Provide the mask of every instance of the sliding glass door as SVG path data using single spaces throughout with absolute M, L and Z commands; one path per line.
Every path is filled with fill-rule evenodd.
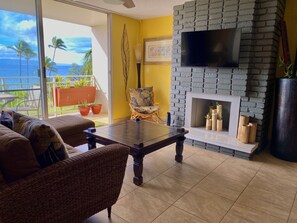
M 1 0 L 0 5 L 0 108 L 13 110 L 39 118 L 47 118 L 46 82 L 44 71 L 44 61 L 43 40 L 42 27 L 41 0 Z

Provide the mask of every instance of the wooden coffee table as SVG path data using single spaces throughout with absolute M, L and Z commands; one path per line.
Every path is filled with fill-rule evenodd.
M 133 156 L 134 163 L 133 167 L 134 173 L 133 183 L 139 186 L 142 184 L 143 180 L 142 174 L 143 170 L 143 160 L 144 156 L 150 153 L 160 149 L 166 146 L 171 144 L 176 143 L 176 151 L 175 160 L 178 162 L 182 162 L 183 156 L 182 157 L 183 148 L 183 144 L 185 139 L 185 135 L 189 132 L 182 128 L 177 128 L 153 123 L 141 120 L 130 120 L 124 122 L 107 126 L 99 127 L 94 132 L 90 129 L 84 131 L 87 135 L 88 146 L 90 150 L 96 147 L 96 143 L 99 143 L 105 145 L 117 143 L 130 147 L 130 155 Z

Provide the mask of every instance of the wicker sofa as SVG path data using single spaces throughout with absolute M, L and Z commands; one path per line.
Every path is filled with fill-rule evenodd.
M 47 167 L 40 169 L 29 175 L 8 183 L 0 180 L 0 223 L 73 223 L 80 222 L 94 214 L 102 210 L 107 208 L 110 216 L 111 207 L 117 200 L 121 189 L 128 155 L 128 148 L 117 144 L 114 144 L 89 151 L 71 157 Z M 18 150 L 17 147 L 26 146 L 26 139 L 22 138 L 18 141 L 12 130 L 0 125 L 0 159 L 0 169 L 4 161 L 9 166 L 11 162 L 7 162 L 4 155 L 7 151 L 8 147 L 12 147 L 12 157 L 18 159 L 18 162 L 22 162 L 21 157 L 16 156 L 17 151 L 23 152 L 24 148 Z

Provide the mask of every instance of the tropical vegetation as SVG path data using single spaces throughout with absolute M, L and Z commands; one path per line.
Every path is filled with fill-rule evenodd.
M 54 64 L 56 53 L 56 51 L 57 49 L 64 50 L 66 51 L 67 47 L 64 43 L 64 42 L 61 38 L 57 38 L 56 36 L 52 38 L 52 44 L 49 44 L 48 47 L 50 48 L 54 48 L 54 50 L 52 58 L 51 62 L 52 61 Z M 52 67 L 49 71 L 49 76 L 53 70 L 52 71 Z
M 23 87 L 22 76 L 22 56 L 25 56 L 25 58 L 27 62 L 27 78 L 29 75 L 29 61 L 31 58 L 36 56 L 36 53 L 32 50 L 30 45 L 25 41 L 23 40 L 19 40 L 15 45 L 11 46 L 7 46 L 7 48 L 12 50 L 16 52 L 18 57 L 19 57 L 19 72 L 21 87 Z

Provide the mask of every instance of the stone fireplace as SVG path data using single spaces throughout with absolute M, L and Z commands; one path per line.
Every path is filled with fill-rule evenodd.
M 278 50 L 280 31 L 279 26 L 279 22 L 283 16 L 284 10 L 284 3 L 280 0 L 196 0 L 174 7 L 174 24 L 172 70 L 171 91 L 171 105 L 170 109 L 172 116 L 172 124 L 179 126 L 185 126 L 186 128 L 199 127 L 203 121 L 198 121 L 189 114 L 197 104 L 206 104 L 210 101 L 224 101 L 226 109 L 229 107 L 231 112 L 232 103 L 226 98 L 231 97 L 237 97 L 239 106 L 238 110 L 239 114 L 249 116 L 252 121 L 258 123 L 257 134 L 257 142 L 259 142 L 259 150 L 263 149 L 267 141 L 268 131 L 273 95 L 273 83 L 278 56 Z M 194 31 L 226 29 L 228 28 L 241 28 L 242 31 L 240 49 L 240 59 L 238 68 L 181 67 L 181 32 Z M 225 144 L 220 145 L 214 141 L 204 141 L 200 136 L 193 137 L 190 129 L 190 133 L 187 142 L 195 146 L 245 158 L 249 158 L 254 150 L 246 151 Z M 229 120 L 226 120 L 228 133 L 217 136 L 227 135 L 236 140 L 234 127 L 230 125 L 230 120 L 233 124 L 238 122 L 238 116 L 229 115 Z M 186 102 L 190 100 L 192 104 L 190 111 Z M 209 96 L 217 96 L 218 99 L 208 98 Z M 224 100 L 218 100 L 222 97 L 226 97 Z M 202 110 L 203 116 L 206 110 Z

